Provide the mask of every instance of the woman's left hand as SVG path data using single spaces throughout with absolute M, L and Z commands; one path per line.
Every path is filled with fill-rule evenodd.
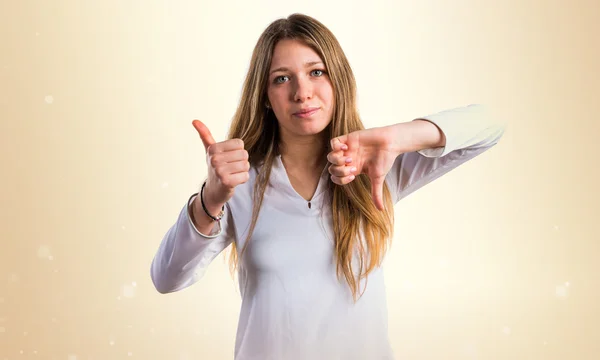
M 371 180 L 373 202 L 379 210 L 384 210 L 383 195 L 383 186 L 386 176 L 400 152 L 397 148 L 393 133 L 389 127 L 381 127 L 356 131 L 331 140 L 332 151 L 328 154 L 327 158 L 330 163 L 329 170 L 333 182 L 339 185 L 349 184 L 358 174 L 366 174 Z

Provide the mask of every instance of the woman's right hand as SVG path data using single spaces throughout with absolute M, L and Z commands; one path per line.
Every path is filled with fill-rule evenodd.
M 233 196 L 235 187 L 248 181 L 250 165 L 248 159 L 248 153 L 244 148 L 244 142 L 240 139 L 232 139 L 216 143 L 208 128 L 200 120 L 195 120 L 191 123 L 197 131 L 205 147 L 208 172 L 207 182 L 204 191 L 204 201 L 209 211 L 215 211 L 212 215 L 216 215 L 223 205 Z

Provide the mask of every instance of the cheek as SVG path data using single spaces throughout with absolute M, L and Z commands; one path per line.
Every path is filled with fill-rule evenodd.
M 333 90 L 332 85 L 328 83 L 323 90 L 324 98 L 324 99 L 328 104 L 330 108 L 333 108 L 335 102 Z
M 272 89 L 267 92 L 271 105 L 275 108 L 279 108 L 283 106 L 285 102 L 286 95 L 282 90 L 284 89 Z

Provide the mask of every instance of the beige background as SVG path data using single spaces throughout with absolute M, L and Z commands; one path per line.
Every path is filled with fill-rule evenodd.
M 498 146 L 398 203 L 396 234 L 386 265 L 391 340 L 398 359 L 565 359 L 585 360 L 600 359 L 600 249 L 597 228 L 599 219 L 598 123 L 600 6 L 591 1 L 423 1 L 328 2 L 236 1 L 212 2 L 202 1 L 2 1 L 0 12 L 1 205 L 0 210 L 0 359 L 90 360 L 95 359 L 231 359 L 240 301 L 237 286 L 229 276 L 223 255 L 217 258 L 199 284 L 178 293 L 162 295 L 153 289 L 148 268 L 163 236 L 192 192 L 197 190 L 205 174 L 203 146 L 190 122 L 196 118 L 206 121 L 217 139 L 223 139 L 236 105 L 253 46 L 262 30 L 273 20 L 299 11 L 324 22 L 337 35 L 356 73 L 361 113 L 368 127 L 405 121 L 440 110 L 476 102 L 497 106 L 509 127 Z

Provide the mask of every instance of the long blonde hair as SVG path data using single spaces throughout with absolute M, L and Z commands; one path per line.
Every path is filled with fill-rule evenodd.
M 240 102 L 231 124 L 228 139 L 242 139 L 249 154 L 249 160 L 252 166 L 259 169 L 254 187 L 252 219 L 245 244 L 239 255 L 234 241 L 232 245 L 230 260 L 230 270 L 233 275 L 254 231 L 274 161 L 279 152 L 279 131 L 276 116 L 265 107 L 268 75 L 274 49 L 278 41 L 285 39 L 293 39 L 301 41 L 314 50 L 321 57 L 329 74 L 335 96 L 335 103 L 331 122 L 325 130 L 328 139 L 364 129 L 356 107 L 356 82 L 350 65 L 339 43 L 331 31 L 314 18 L 300 14 L 293 14 L 286 18 L 276 20 L 268 26 L 259 38 L 253 51 L 248 72 L 244 82 Z M 338 279 L 342 274 L 348 282 L 354 301 L 359 297 L 359 284 L 376 266 L 380 266 L 391 240 L 393 229 L 393 206 L 388 187 L 384 184 L 384 198 L 385 210 L 381 211 L 376 208 L 371 197 L 370 182 L 368 176 L 360 175 L 353 182 L 340 187 L 329 180 L 328 191 L 331 196 L 336 263 Z M 353 269 L 353 257 L 358 249 L 358 269 Z

